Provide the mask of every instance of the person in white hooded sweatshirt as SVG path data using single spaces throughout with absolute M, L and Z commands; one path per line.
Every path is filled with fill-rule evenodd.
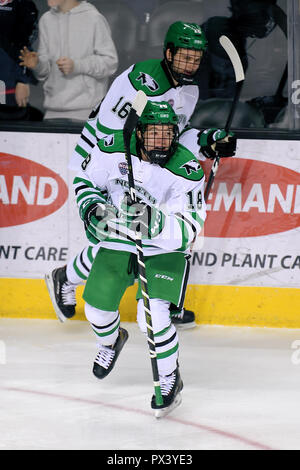
M 37 78 L 43 82 L 45 115 L 43 119 L 64 118 L 86 120 L 92 109 L 104 96 L 107 90 L 109 77 L 117 70 L 118 62 L 117 52 L 111 36 L 110 28 L 104 16 L 91 4 L 85 1 L 71 0 L 48 0 L 49 10 L 41 16 L 39 23 L 39 41 L 38 52 L 29 51 L 25 46 L 20 52 L 21 65 L 33 69 Z

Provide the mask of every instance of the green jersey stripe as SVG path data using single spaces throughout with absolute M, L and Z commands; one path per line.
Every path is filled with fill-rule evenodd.
M 85 183 L 87 186 L 94 187 L 90 180 L 87 180 L 81 177 L 75 177 L 73 181 L 74 186 L 75 185 L 79 183 Z
M 115 130 L 107 127 L 103 125 L 98 121 L 97 122 L 97 130 L 98 130 L 103 133 L 106 134 L 111 134 L 115 132 Z
M 200 226 L 202 228 L 204 224 L 204 220 L 200 218 L 200 216 L 195 212 L 193 212 L 191 213 L 193 218 Z
M 85 190 L 84 192 L 80 192 L 77 197 L 77 204 L 80 205 L 83 199 L 86 199 L 86 197 L 91 197 L 91 200 L 95 201 L 93 202 L 98 202 L 105 203 L 106 201 L 101 192 L 93 192 L 92 189 L 90 190 Z M 92 195 L 93 197 L 90 196 Z
M 189 238 L 189 233 L 184 221 L 177 217 L 176 218 L 176 219 L 178 222 L 181 229 L 182 237 L 182 243 L 181 247 L 177 250 L 175 251 L 186 251 L 191 241 Z
M 87 121 L 84 127 L 84 131 L 86 129 L 91 133 L 93 137 L 96 137 L 96 131 Z
M 87 256 L 90 262 L 93 263 L 94 259 L 94 257 L 92 253 L 93 249 L 93 247 L 89 246 L 87 252 Z
M 78 145 L 75 148 L 75 150 L 78 154 L 84 158 L 86 158 L 89 153 L 89 152 L 86 151 Z

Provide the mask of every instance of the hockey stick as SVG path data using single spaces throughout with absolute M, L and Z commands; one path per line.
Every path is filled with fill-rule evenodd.
M 235 47 L 228 37 L 224 35 L 222 35 L 219 40 L 221 45 L 225 50 L 231 61 L 234 69 L 236 83 L 235 92 L 230 111 L 225 125 L 225 130 L 227 134 L 230 129 L 242 88 L 244 81 L 245 77 L 243 67 L 239 56 L 237 51 Z M 205 201 L 207 201 L 209 193 L 219 166 L 220 155 L 217 155 L 213 163 L 207 184 L 205 190 L 204 197 Z
M 138 269 L 144 306 L 147 328 L 147 335 L 151 362 L 154 387 L 156 402 L 157 405 L 162 405 L 163 401 L 161 393 L 158 370 L 157 361 L 151 315 L 150 306 L 150 301 L 148 293 L 148 288 L 142 244 L 142 237 L 139 224 L 135 233 L 135 242 L 137 251 Z M 130 144 L 132 134 L 137 124 L 138 120 L 144 109 L 147 103 L 147 98 L 144 92 L 140 90 L 137 94 L 129 113 L 124 126 L 123 133 L 125 149 L 125 154 L 128 167 L 128 178 L 130 198 L 133 203 L 137 201 L 133 171 Z

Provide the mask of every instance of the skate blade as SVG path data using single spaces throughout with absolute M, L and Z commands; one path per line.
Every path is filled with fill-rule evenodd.
M 194 328 L 198 325 L 194 322 L 188 322 L 190 323 L 182 324 L 175 324 L 176 328 L 176 329 L 181 330 L 185 330 Z
M 166 416 L 170 413 L 181 404 L 182 400 L 181 394 L 179 392 L 176 397 L 173 403 L 168 407 L 161 409 L 156 409 L 155 412 L 155 418 L 160 419 Z
M 53 283 L 52 276 L 48 274 L 46 274 L 44 278 L 53 307 L 56 315 L 58 319 L 61 323 L 64 323 L 65 322 L 67 318 L 63 315 L 57 305 L 54 292 L 54 288 Z

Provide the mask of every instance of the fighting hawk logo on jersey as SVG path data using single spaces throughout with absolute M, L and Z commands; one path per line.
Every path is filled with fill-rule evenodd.
M 143 72 L 142 71 L 136 79 L 137 81 L 141 81 L 142 85 L 147 87 L 150 91 L 154 92 L 158 90 L 159 88 L 159 84 L 148 74 Z
M 181 168 L 185 169 L 186 172 L 188 176 L 194 171 L 194 172 L 198 172 L 201 168 L 200 164 L 195 160 L 190 160 L 190 161 L 185 163 L 185 164 L 180 167 Z
M 110 135 L 106 135 L 108 136 L 103 137 L 104 146 L 107 147 L 112 146 L 114 143 L 114 135 L 112 134 Z

